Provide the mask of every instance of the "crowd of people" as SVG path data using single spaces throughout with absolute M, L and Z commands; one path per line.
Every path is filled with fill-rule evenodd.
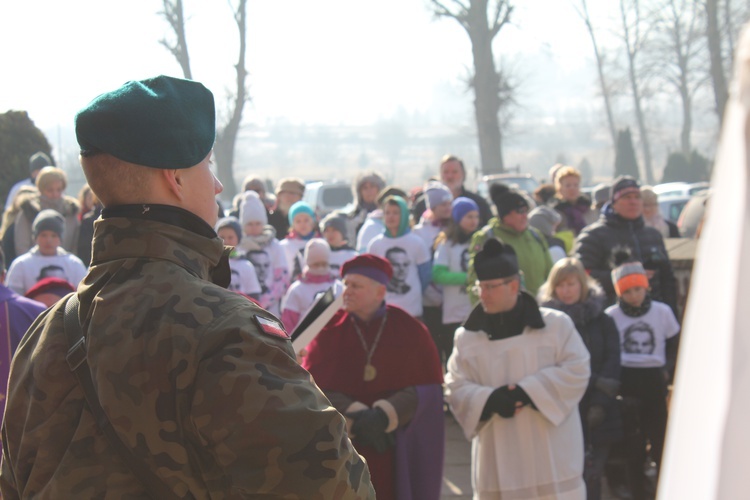
M 645 472 L 651 463 L 658 472 L 666 429 L 667 389 L 673 377 L 680 327 L 676 317 L 676 283 L 664 242 L 674 230 L 657 212 L 654 191 L 627 176 L 597 187 L 590 198 L 581 194 L 581 174 L 573 167 L 557 165 L 550 170 L 550 182 L 531 194 L 500 184 L 491 185 L 489 201 L 465 187 L 466 168 L 457 156 L 442 157 L 436 174 L 416 190 L 388 184 L 376 171 L 363 172 L 353 181 L 354 204 L 319 219 L 304 198 L 303 179 L 281 178 L 271 198 L 262 179 L 249 176 L 227 214 L 215 200 L 222 187 L 209 170 L 213 133 L 213 98 L 202 84 L 164 77 L 135 82 L 97 98 L 76 117 L 81 160 L 88 182 L 77 200 L 65 194 L 66 176 L 44 152 L 30 156 L 30 177 L 10 190 L 1 228 L 4 280 L 0 295 L 10 320 L 8 361 L 36 316 L 49 307 L 28 333 L 15 359 L 8 389 L 0 489 L 8 499 L 82 488 L 87 497 L 114 490 L 136 495 L 151 488 L 148 480 L 133 482 L 132 456 L 154 468 L 156 482 L 176 492 L 260 492 L 301 495 L 311 487 L 326 497 L 381 498 L 436 498 L 440 495 L 444 412 L 450 412 L 473 443 L 472 483 L 476 498 L 600 499 L 603 477 L 622 498 L 645 499 L 654 494 Z M 49 377 L 66 368 L 66 336 L 50 337 L 68 325 L 64 296 L 75 290 L 81 301 L 77 312 L 98 397 L 131 456 L 125 461 L 82 406 L 90 397 L 72 375 Z M 294 353 L 288 340 L 317 299 L 327 289 L 343 297 L 343 307 L 303 352 Z M 130 135 L 119 143 L 107 116 L 124 116 L 153 136 Z M 42 446 L 54 464 L 31 460 Z M 37 373 L 58 352 L 60 367 Z M 140 116 L 151 105 L 165 112 Z M 173 111 L 175 102 L 186 109 L 179 117 Z M 98 464 L 102 448 L 112 455 Z M 71 410 L 52 416 L 63 404 Z M 182 132 L 167 138 L 170 127 Z M 152 375 L 138 380 L 139 370 Z

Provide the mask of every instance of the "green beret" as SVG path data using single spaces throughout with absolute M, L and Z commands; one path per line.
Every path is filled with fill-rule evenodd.
M 213 147 L 215 139 L 215 107 L 212 93 L 201 83 L 162 75 L 141 81 L 129 81 L 120 88 L 97 97 L 76 115 L 75 122 L 76 134 L 82 156 L 88 156 L 98 153 L 107 153 L 123 161 L 159 169 L 179 169 L 192 167 L 204 160 Z

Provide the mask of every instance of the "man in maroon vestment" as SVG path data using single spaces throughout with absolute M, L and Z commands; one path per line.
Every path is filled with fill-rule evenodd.
M 386 259 L 365 253 L 348 261 L 341 268 L 344 285 L 343 310 L 338 312 L 311 343 L 302 362 L 336 409 L 345 415 L 355 449 L 367 459 L 378 500 L 438 499 L 440 495 L 444 447 L 444 433 L 441 364 L 435 347 L 425 326 L 400 308 L 385 303 L 386 287 L 394 271 Z

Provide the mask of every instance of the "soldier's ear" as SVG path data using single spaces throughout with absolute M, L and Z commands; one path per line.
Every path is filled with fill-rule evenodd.
M 182 178 L 183 170 L 175 169 L 164 169 L 160 171 L 160 175 L 164 183 L 164 185 L 171 195 L 175 196 L 178 200 L 183 201 L 184 197 L 183 189 L 184 179 Z

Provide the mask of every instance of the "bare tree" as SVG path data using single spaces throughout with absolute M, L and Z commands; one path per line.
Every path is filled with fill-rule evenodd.
M 723 121 L 723 114 L 728 98 L 728 93 L 727 80 L 722 58 L 721 34 L 719 26 L 719 17 L 718 0 L 705 0 L 705 8 L 707 16 L 707 43 L 710 56 L 710 71 L 716 109 L 720 122 Z
M 165 38 L 159 41 L 163 46 L 172 53 L 180 65 L 185 79 L 192 79 L 192 75 L 185 31 L 185 24 L 182 0 L 163 0 L 163 10 L 160 14 L 164 16 L 169 25 L 176 36 L 176 41 L 172 44 Z
M 492 45 L 493 40 L 504 26 L 509 22 L 513 7 L 510 0 L 450 0 L 450 7 L 445 0 L 432 0 L 433 10 L 436 16 L 454 19 L 462 26 L 469 36 L 472 46 L 474 73 L 471 79 L 471 86 L 475 93 L 474 105 L 479 143 L 482 169 L 483 173 L 497 173 L 505 170 L 502 152 L 502 140 L 503 136 L 498 115 L 502 107 L 511 101 L 512 88 L 507 82 L 502 72 L 497 70 L 493 54 Z M 494 11 L 489 15 L 490 2 Z
M 659 73 L 667 83 L 676 90 L 680 98 L 683 120 L 680 137 L 681 152 L 687 156 L 692 152 L 691 136 L 693 99 L 698 89 L 706 83 L 706 72 L 701 70 L 706 66 L 705 47 L 703 40 L 705 17 L 699 3 L 694 0 L 666 0 L 654 8 L 654 13 L 657 32 L 651 56 L 656 58 L 662 69 Z
M 215 152 L 218 175 L 224 186 L 225 197 L 233 198 L 237 192 L 233 174 L 233 165 L 236 141 L 240 126 L 245 103 L 250 99 L 246 85 L 247 70 L 245 66 L 246 44 L 246 8 L 247 0 L 239 0 L 234 13 L 234 18 L 239 34 L 239 52 L 237 62 L 235 66 L 236 74 L 236 89 L 233 98 L 233 105 L 231 115 L 228 121 L 217 133 Z
M 638 57 L 647 37 L 642 29 L 644 25 L 640 10 L 639 0 L 631 0 L 630 5 L 626 7 L 626 0 L 620 0 L 620 9 L 622 25 L 622 38 L 625 44 L 628 62 L 628 76 L 639 133 L 642 152 L 644 159 L 644 168 L 646 176 L 646 181 L 650 184 L 654 184 L 654 179 L 648 133 L 642 106 L 642 95 L 639 82 Z
M 604 101 L 607 120 L 613 147 L 617 147 L 617 131 L 614 121 L 612 109 L 610 101 L 610 91 L 605 79 L 604 70 L 604 65 L 601 53 L 598 46 L 595 34 L 589 13 L 586 0 L 580 0 L 581 4 L 580 8 L 574 5 L 574 7 L 586 26 L 591 39 L 597 66 L 600 88 Z
M 235 65 L 236 75 L 236 90 L 228 98 L 229 117 L 227 123 L 218 127 L 216 142 L 214 149 L 218 177 L 224 186 L 224 196 L 228 198 L 234 197 L 237 191 L 233 173 L 233 165 L 235 145 L 241 122 L 244 105 L 249 99 L 246 83 L 247 71 L 245 66 L 246 44 L 246 6 L 247 0 L 239 0 L 235 9 L 229 0 L 229 5 L 233 12 L 233 17 L 239 33 L 239 49 L 238 60 Z M 160 13 L 165 17 L 177 39 L 174 44 L 169 43 L 165 38 L 159 42 L 170 51 L 183 69 L 184 78 L 192 79 L 185 27 L 182 0 L 163 0 L 164 11 Z

